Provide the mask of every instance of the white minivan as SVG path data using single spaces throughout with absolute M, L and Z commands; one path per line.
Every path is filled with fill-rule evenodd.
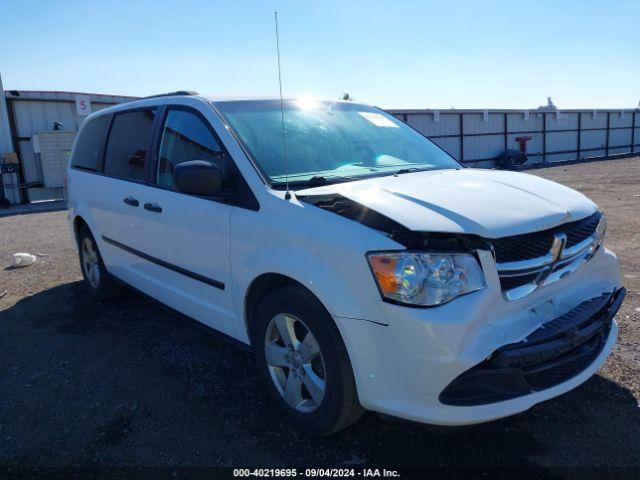
M 578 386 L 596 372 L 610 353 L 618 332 L 614 317 L 624 297 L 617 257 L 603 246 L 606 218 L 588 198 L 567 187 L 527 174 L 466 168 L 415 130 L 378 108 L 351 102 L 300 100 L 215 101 L 187 92 L 145 98 L 99 111 L 87 118 L 74 145 L 67 177 L 69 220 L 78 245 L 81 268 L 90 292 L 100 300 L 115 297 L 125 284 L 253 349 L 260 381 L 285 418 L 307 433 L 324 436 L 356 422 L 366 409 L 421 422 L 445 425 L 478 423 L 514 414 Z

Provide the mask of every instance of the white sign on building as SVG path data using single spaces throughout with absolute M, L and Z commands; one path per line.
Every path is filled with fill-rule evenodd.
M 91 103 L 90 96 L 86 95 L 75 95 L 75 100 L 77 115 L 80 116 L 87 116 L 91 114 Z

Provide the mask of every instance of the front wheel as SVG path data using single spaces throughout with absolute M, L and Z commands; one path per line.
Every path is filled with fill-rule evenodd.
M 259 377 L 269 395 L 289 422 L 299 429 L 311 435 L 328 435 L 345 428 L 359 419 L 364 412 L 359 403 L 352 369 L 346 349 L 339 332 L 328 312 L 314 296 L 302 287 L 288 286 L 269 293 L 259 306 L 253 330 L 254 348 Z

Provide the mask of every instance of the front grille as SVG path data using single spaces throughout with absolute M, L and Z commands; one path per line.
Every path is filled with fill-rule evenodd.
M 565 224 L 558 227 L 540 232 L 500 238 L 493 241 L 493 246 L 497 263 L 502 263 L 528 260 L 542 257 L 548 253 L 552 245 L 554 233 L 565 233 L 567 237 L 567 247 L 572 246 L 584 240 L 594 234 L 600 219 L 601 214 L 597 212 L 590 216 L 582 220 Z
M 598 225 L 600 218 L 600 214 L 596 213 L 594 215 L 575 223 L 573 227 L 566 230 L 567 240 L 567 247 L 570 247 L 579 243 L 594 234 Z
M 553 234 L 550 232 L 527 234 L 501 238 L 493 241 L 493 245 L 497 263 L 502 263 L 518 261 L 541 257 L 547 254 L 551 247 L 553 240 Z
M 545 231 L 500 238 L 493 241 L 493 247 L 502 289 L 504 296 L 509 300 L 513 300 L 529 293 L 546 281 L 547 276 L 553 272 L 555 267 L 558 271 L 563 268 L 576 269 L 576 265 L 570 267 L 566 264 L 562 265 L 550 265 L 551 261 L 555 260 L 551 255 L 551 250 L 554 243 L 554 238 L 564 233 L 566 240 L 564 248 L 570 248 L 594 236 L 601 217 L 601 213 L 597 212 L 587 218 L 574 222 L 567 223 Z M 589 259 L 586 248 L 579 247 L 582 260 Z M 509 293 L 511 291 L 526 284 L 531 284 L 532 288 Z M 572 253 L 576 257 L 579 253 Z

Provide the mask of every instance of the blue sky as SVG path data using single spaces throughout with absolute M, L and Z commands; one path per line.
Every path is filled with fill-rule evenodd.
M 144 95 L 179 89 L 190 89 L 214 96 L 278 95 L 273 16 L 274 10 L 279 10 L 284 96 L 311 95 L 336 99 L 344 91 L 362 101 L 388 108 L 532 108 L 544 103 L 549 95 L 560 108 L 627 108 L 637 106 L 640 99 L 640 1 L 543 0 L 531 1 L 341 1 L 327 0 L 305 1 L 112 1 L 96 2 L 61 0 L 47 2 L 0 0 L 2 35 L 0 43 L 0 72 L 6 89 L 63 90 L 136 95 Z

